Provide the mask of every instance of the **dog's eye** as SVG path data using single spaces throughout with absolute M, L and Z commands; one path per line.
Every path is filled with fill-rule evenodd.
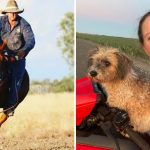
M 110 66 L 110 62 L 106 60 L 103 60 L 102 62 L 106 67 Z

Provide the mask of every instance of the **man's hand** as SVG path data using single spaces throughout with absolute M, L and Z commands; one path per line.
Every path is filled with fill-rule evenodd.
M 20 59 L 24 58 L 25 54 L 26 53 L 22 50 L 19 50 L 17 53 L 17 55 L 19 58 Z
M 0 53 L 0 62 L 3 61 L 3 57 Z
M 2 51 L 5 47 L 7 45 L 7 41 L 8 40 L 4 39 L 2 45 L 0 45 L 0 51 Z
M 8 42 L 7 39 L 4 39 L 3 42 L 4 45 L 7 45 Z

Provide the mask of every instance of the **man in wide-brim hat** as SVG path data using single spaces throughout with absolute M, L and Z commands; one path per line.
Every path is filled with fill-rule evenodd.
M 34 35 L 30 25 L 25 19 L 18 15 L 24 11 L 24 9 L 19 9 L 16 1 L 14 0 L 9 0 L 5 8 L 1 13 L 5 15 L 0 17 L 0 40 L 4 43 L 6 44 L 4 52 L 4 56 L 6 54 L 8 59 L 7 60 L 6 64 L 9 71 L 9 93 L 8 100 L 6 100 L 5 108 L 2 109 L 6 110 L 8 110 L 3 112 L 5 113 L 1 113 L 0 118 L 0 127 L 2 123 L 6 121 L 10 113 L 14 112 L 15 107 L 16 109 L 16 105 L 18 102 L 18 92 L 20 88 L 23 78 L 25 71 L 25 58 L 29 52 L 34 47 L 35 43 Z
M 25 10 L 23 9 L 19 10 L 21 9 L 19 9 L 17 4 L 15 0 L 9 0 L 5 9 L 4 11 L 3 9 L 1 13 L 3 14 L 10 13 L 8 12 L 13 13 L 21 13 Z

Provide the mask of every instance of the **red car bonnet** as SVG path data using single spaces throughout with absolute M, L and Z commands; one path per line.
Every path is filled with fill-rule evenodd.
M 108 148 L 103 148 L 91 146 L 85 145 L 77 144 L 77 150 L 113 150 Z
M 76 81 L 76 125 L 79 126 L 84 118 L 88 116 L 93 109 L 96 104 L 96 94 L 94 93 L 92 83 L 90 79 L 86 77 L 87 78 L 83 78 Z

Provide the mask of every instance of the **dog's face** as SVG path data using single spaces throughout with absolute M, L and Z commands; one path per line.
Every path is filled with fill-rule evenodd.
M 88 75 L 96 82 L 108 82 L 118 80 L 122 80 L 126 75 L 129 71 L 132 65 L 132 61 L 125 55 L 121 53 L 116 49 L 110 48 L 99 48 L 97 52 L 93 53 L 89 58 L 88 63 Z

